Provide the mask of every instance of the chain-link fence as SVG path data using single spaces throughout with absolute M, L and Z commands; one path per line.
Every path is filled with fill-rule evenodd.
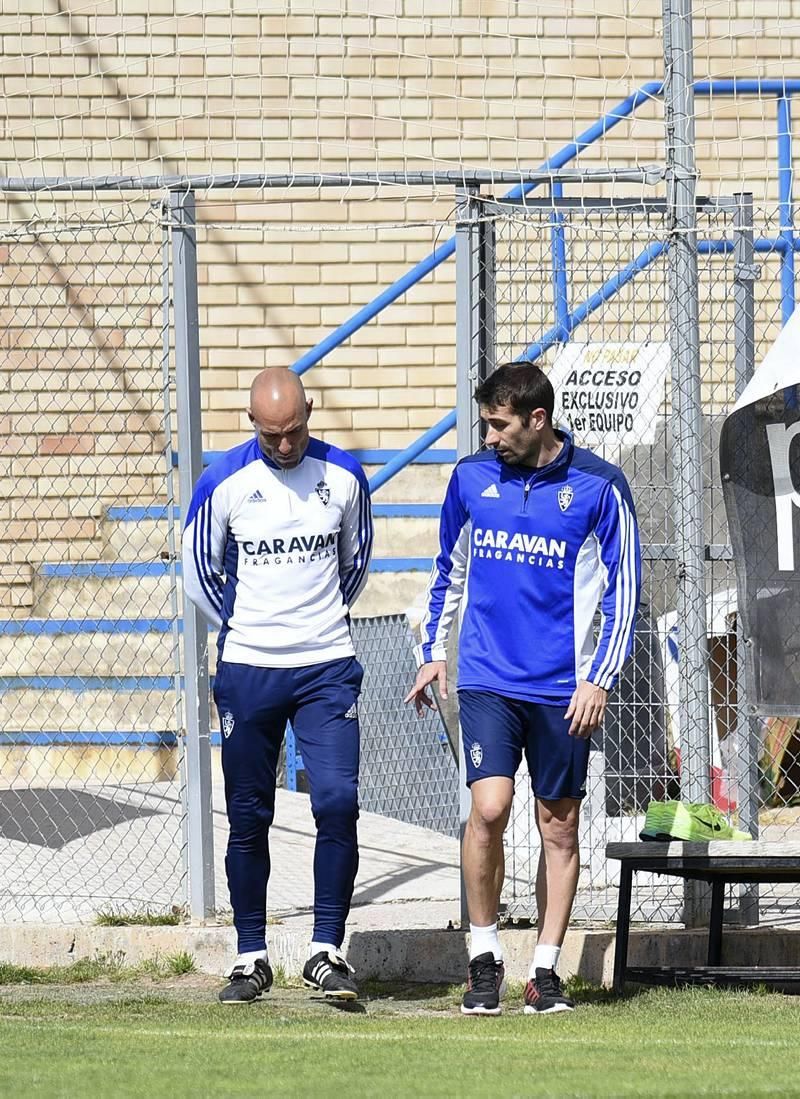
M 7 225 L 0 236 L 0 287 L 3 335 L 0 350 L 2 504 L 0 585 L 2 668 L 0 689 L 0 916 L 5 920 L 84 920 L 101 911 L 163 909 L 184 903 L 182 776 L 179 705 L 179 616 L 170 536 L 172 508 L 171 418 L 173 414 L 168 369 L 167 273 L 163 268 L 161 223 L 145 200 L 85 212 L 78 208 L 56 218 Z
M 426 713 L 421 719 L 402 701 L 416 675 L 413 649 L 415 642 L 405 616 L 396 615 L 353 620 L 353 636 L 357 654 L 365 670 L 360 706 L 361 742 L 360 781 L 360 804 L 363 809 L 456 837 L 459 830 L 457 760 L 439 713 Z
M 0 569 L 4 666 L 0 728 L 0 861 L 3 918 L 84 919 L 101 909 L 158 909 L 185 902 L 190 840 L 184 782 L 179 598 L 176 575 L 177 493 L 173 484 L 174 395 L 169 305 L 177 277 L 169 262 L 172 222 L 143 201 L 101 215 L 7 228 L 0 243 L 4 331 L 0 345 L 5 563 Z M 687 455 L 676 429 L 681 407 L 669 345 L 677 298 L 669 277 L 671 229 L 665 203 L 581 198 L 498 204 L 476 194 L 471 203 L 480 238 L 471 294 L 479 315 L 477 356 L 485 369 L 523 356 L 546 367 L 560 396 L 559 414 L 582 442 L 625 469 L 636 501 L 644 553 L 644 587 L 633 655 L 611 700 L 603 734 L 595 742 L 581 832 L 583 856 L 576 916 L 593 920 L 614 916 L 615 872 L 605 861 L 606 842 L 637 838 L 648 799 L 684 795 L 706 751 L 714 804 L 762 839 L 794 839 L 800 794 L 800 731 L 794 718 L 754 718 L 747 708 L 733 561 L 718 468 L 720 427 L 753 367 L 780 331 L 782 300 L 778 212 L 751 209 L 745 197 L 702 205 L 698 212 L 700 345 L 698 374 L 700 416 L 696 431 L 699 496 L 679 498 Z M 399 704 L 413 677 L 410 635 L 402 618 L 371 616 L 353 625 L 364 666 L 362 801 L 364 808 L 454 835 L 458 826 L 458 774 L 438 717 L 419 724 Z M 223 297 L 222 313 L 238 308 L 237 346 L 225 352 L 252 372 L 271 359 L 254 357 L 271 304 L 258 298 L 258 319 L 250 317 L 259 277 L 282 277 L 269 269 L 270 232 L 209 221 L 197 272 L 181 271 L 201 291 L 197 320 L 222 332 L 213 304 L 220 274 L 245 259 L 260 265 Z M 687 581 L 678 568 L 680 540 L 699 515 L 702 569 L 687 585 L 704 621 L 700 702 L 709 735 L 701 745 L 681 687 Z M 528 779 L 521 773 L 508 838 L 507 912 L 532 917 L 538 846 Z M 683 904 L 681 888 L 639 875 L 634 910 L 640 919 L 679 919 Z M 204 419 L 221 449 L 241 437 L 245 412 L 205 408 Z M 435 284 L 429 319 L 447 323 L 464 285 L 448 275 Z M 349 375 L 320 386 L 321 423 L 335 429 L 340 386 L 352 381 Z M 770 921 L 795 900 L 791 889 L 762 890 L 762 909 Z M 753 889 L 729 897 L 753 918 Z M 476 423 L 471 393 L 465 417 Z
M 713 804 L 760 839 L 795 839 L 799 744 L 795 719 L 751 717 L 746 699 L 733 557 L 719 471 L 719 442 L 722 425 L 757 362 L 779 333 L 782 307 L 780 270 L 778 213 L 753 209 L 747 195 L 698 208 L 700 372 L 681 380 L 668 351 L 677 291 L 669 278 L 669 229 L 663 205 L 633 203 L 616 208 L 587 198 L 511 210 L 484 205 L 482 216 L 493 225 L 481 255 L 481 285 L 490 287 L 496 306 L 481 324 L 495 344 L 487 356 L 489 364 L 528 358 L 546 368 L 557 390 L 557 412 L 581 443 L 624 469 L 636 503 L 643 549 L 643 593 L 632 656 L 610 701 L 602 735 L 595 738 L 581 828 L 582 862 L 575 916 L 592 920 L 614 917 L 616 868 L 604 860 L 606 842 L 637 840 L 648 800 L 684 796 L 690 779 L 703 783 Z M 509 915 L 531 917 L 536 909 L 534 886 L 539 853 L 529 781 L 524 767 L 517 779 L 515 805 L 507 836 L 508 878 L 503 896 Z M 700 644 L 702 706 L 708 729 L 705 763 L 694 726 L 681 727 L 685 712 L 679 672 L 687 640 L 680 605 L 681 584 L 688 602 L 699 604 L 706 635 Z M 633 906 L 640 920 L 680 920 L 684 887 L 640 874 Z M 681 385 L 698 387 L 700 412 L 694 453 L 680 445 Z M 687 527 L 698 522 L 703 566 L 688 580 L 678 569 Z M 772 923 L 795 897 L 792 888 L 784 886 L 761 891 L 762 913 Z M 697 462 L 698 497 L 679 499 L 678 463 Z M 729 900 L 749 923 L 757 918 L 755 889 L 732 888 Z

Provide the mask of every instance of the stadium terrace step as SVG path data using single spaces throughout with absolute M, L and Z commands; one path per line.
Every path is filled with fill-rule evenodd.
M 158 560 L 170 550 L 169 538 L 168 509 L 165 505 L 146 507 L 112 507 L 107 509 L 102 526 L 103 547 L 102 558 L 109 561 L 128 560 Z M 438 547 L 438 520 L 440 509 L 438 504 L 408 502 L 393 503 L 375 502 L 373 506 L 375 529 L 374 553 L 379 557 L 436 554 Z M 174 544 L 177 550 L 180 540 L 180 533 L 176 521 L 174 529 Z M 177 508 L 173 508 L 174 518 L 177 519 Z
M 0 679 L 0 689 L 3 693 L 3 723 L 0 735 L 22 736 L 39 732 L 43 729 L 80 731 L 88 737 L 105 735 L 102 730 L 127 730 L 125 737 L 144 736 L 155 730 L 159 736 L 174 736 L 177 720 L 174 681 L 169 675 L 151 676 L 72 676 L 47 674 L 36 676 L 5 676 Z
M 19 625 L 52 616 L 58 619 L 74 619 L 78 621 L 85 616 L 94 619 L 117 618 L 124 619 L 173 617 L 169 563 L 158 561 L 129 563 L 98 561 L 41 566 L 34 583 L 35 600 L 33 610 L 36 619 L 20 619 Z M 361 617 L 404 612 L 425 587 L 432 563 L 432 555 L 423 557 L 373 558 L 367 587 L 354 608 L 354 615 Z
M 51 675 L 100 677 L 117 676 L 122 671 L 135 676 L 167 676 L 174 667 L 172 623 L 169 619 L 120 618 L 98 619 L 72 619 L 38 618 L 25 621 L 0 622 L 0 664 L 5 676 L 46 676 Z

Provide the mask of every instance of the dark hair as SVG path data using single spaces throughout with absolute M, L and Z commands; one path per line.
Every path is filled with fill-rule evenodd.
M 506 364 L 498 368 L 483 382 L 475 390 L 474 397 L 478 404 L 491 410 L 504 406 L 510 407 L 512 411 L 526 421 L 533 411 L 540 408 L 546 410 L 548 422 L 552 423 L 555 398 L 553 387 L 546 375 L 538 366 L 531 364 Z

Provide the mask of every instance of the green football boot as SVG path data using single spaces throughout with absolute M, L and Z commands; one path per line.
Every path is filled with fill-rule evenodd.
M 721 811 L 710 804 L 687 804 L 677 801 L 651 801 L 647 808 L 644 826 L 640 834 L 641 840 L 655 840 L 663 842 L 678 840 L 689 842 L 706 842 L 718 840 L 751 841 L 751 835 L 730 825 Z

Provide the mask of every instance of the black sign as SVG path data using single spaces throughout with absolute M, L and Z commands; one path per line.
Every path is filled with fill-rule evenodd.
M 782 389 L 771 395 L 737 408 L 724 423 L 720 443 L 720 463 L 723 489 L 738 580 L 738 612 L 745 645 L 748 706 L 762 716 L 800 716 L 800 410 L 788 408 Z

